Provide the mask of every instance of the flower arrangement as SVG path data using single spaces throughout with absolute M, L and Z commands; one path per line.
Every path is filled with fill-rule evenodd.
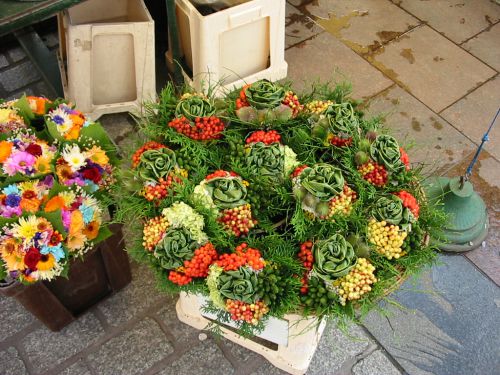
M 345 86 L 315 87 L 300 97 L 278 84 L 264 80 L 256 82 L 217 100 L 198 94 L 177 93 L 172 85 L 168 85 L 146 115 L 139 119 L 142 139 L 132 158 L 132 166 L 125 165 L 122 174 L 131 176 L 125 188 L 117 187 L 116 198 L 120 203 L 118 217 L 130 225 L 130 237 L 136 239 L 127 249 L 134 258 L 148 262 L 157 273 L 163 287 L 170 292 L 188 291 L 205 295 L 209 302 L 204 308 L 216 314 L 219 321 L 236 323 L 241 334 L 251 333 L 261 328 L 269 316 L 280 317 L 291 312 L 307 315 L 354 318 L 357 307 L 364 313 L 399 280 L 415 272 L 435 259 L 435 248 L 426 241 L 429 234 L 437 235 L 444 219 L 426 200 L 420 188 L 421 170 L 410 165 L 408 156 L 396 139 L 380 126 L 380 118 L 366 119 L 355 102 L 348 99 Z M 226 122 L 216 137 L 202 138 L 173 128 L 171 124 L 181 118 L 190 120 L 214 115 Z M 171 182 L 164 193 L 154 195 L 154 200 L 145 199 L 138 193 L 147 185 L 157 186 L 160 179 L 170 178 Z
M 0 280 L 8 276 L 26 284 L 41 280 L 50 280 L 67 274 L 72 258 L 82 256 L 99 242 L 112 234 L 103 223 L 103 208 L 110 200 L 108 192 L 114 181 L 113 172 L 116 161 L 115 149 L 102 127 L 85 119 L 84 115 L 62 100 L 51 101 L 42 97 L 27 96 L 0 105 Z

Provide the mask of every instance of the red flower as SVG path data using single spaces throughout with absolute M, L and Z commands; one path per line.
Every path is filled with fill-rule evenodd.
M 41 258 L 41 254 L 40 254 L 39 250 L 34 247 L 31 247 L 24 257 L 24 262 L 28 268 L 34 271 L 38 270 L 37 269 L 37 264 Z
M 28 153 L 36 157 L 41 156 L 42 154 L 42 149 L 40 145 L 36 144 L 31 144 L 24 150 Z
M 404 165 L 405 165 L 406 169 L 406 170 L 410 170 L 410 162 L 408 154 L 407 154 L 403 148 L 400 148 L 401 158 L 400 158 Z
M 90 180 L 97 184 L 101 179 L 101 175 L 98 168 L 94 167 L 93 167 L 85 169 L 82 173 L 82 175 L 84 179 Z
M 62 235 L 59 232 L 55 231 L 54 231 L 50 238 L 49 243 L 50 246 L 57 246 L 63 239 Z

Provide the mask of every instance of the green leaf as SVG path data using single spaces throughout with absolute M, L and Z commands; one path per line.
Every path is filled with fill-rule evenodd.
M 98 234 L 96 238 L 91 242 L 95 245 L 96 245 L 112 236 L 114 233 L 110 230 L 108 226 L 102 226 L 100 229 Z
M 55 229 L 65 237 L 66 237 L 67 233 L 64 227 L 61 210 L 57 210 L 53 212 L 41 212 L 37 213 L 37 216 L 43 217 L 47 219 L 52 225 Z
M 0 261 L 0 280 L 5 279 L 7 275 L 7 272 L 5 268 L 5 263 L 4 265 L 3 261 Z
M 35 116 L 29 104 L 29 102 L 26 97 L 26 95 L 24 95 L 19 99 L 18 99 L 14 105 L 14 107 L 18 109 L 18 113 L 22 116 L 27 124 L 29 124 L 31 120 L 35 118 Z

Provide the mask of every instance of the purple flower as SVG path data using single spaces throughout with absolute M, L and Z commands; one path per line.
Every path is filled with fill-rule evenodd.
M 65 121 L 65 119 L 58 115 L 56 115 L 52 117 L 52 121 L 58 125 L 62 125 Z
M 13 154 L 7 161 L 3 166 L 4 172 L 10 176 L 12 176 L 19 172 L 28 173 L 34 164 L 36 160 L 34 156 L 26 152 L 22 151 L 18 151 Z
M 10 194 L 8 195 L 7 196 L 5 202 L 6 205 L 10 207 L 17 207 L 19 204 L 21 200 L 21 198 L 19 195 L 15 194 Z
M 63 224 L 66 230 L 68 230 L 71 222 L 71 212 L 63 209 L 62 212 L 62 218 Z
M 2 211 L 1 209 L 1 216 L 3 217 L 10 218 L 14 216 L 19 216 L 22 214 L 22 210 L 19 206 L 17 207 L 11 207 L 5 206 L 4 206 Z
M 54 177 L 51 175 L 47 175 L 39 184 L 45 186 L 50 189 L 53 187 L 54 181 Z

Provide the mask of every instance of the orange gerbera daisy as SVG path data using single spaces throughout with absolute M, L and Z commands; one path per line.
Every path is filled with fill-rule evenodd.
M 84 246 L 86 238 L 80 231 L 79 233 L 75 233 L 68 236 L 67 241 L 67 246 L 70 251 L 76 250 L 81 248 Z
M 10 155 L 12 151 L 13 144 L 11 142 L 5 141 L 1 141 L 0 144 L 0 163 L 1 163 L 5 162 Z
M 13 239 L 8 239 L 0 245 L 0 255 L 4 262 L 8 271 L 14 271 L 18 270 L 21 271 L 25 269 L 25 265 L 23 260 L 24 256 L 19 250 L 15 240 Z
M 22 200 L 21 198 L 20 205 L 21 209 L 25 211 L 30 213 L 34 213 L 38 211 L 40 206 L 41 202 L 38 198 L 27 199 L 23 198 Z
M 74 140 L 79 138 L 81 126 L 77 125 L 73 125 L 70 129 L 64 136 L 65 139 L 68 140 Z
M 47 99 L 42 97 L 31 96 L 27 96 L 27 100 L 29 101 L 30 107 L 36 115 L 44 115 L 46 111 L 46 103 L 51 102 Z
M 99 232 L 100 226 L 100 224 L 96 221 L 91 221 L 83 230 L 83 234 L 88 238 L 86 239 L 92 240 L 96 238 Z
M 70 166 L 66 164 L 58 164 L 56 168 L 56 173 L 60 181 L 63 182 L 73 177 L 73 173 Z
M 51 164 L 52 158 L 49 156 L 41 156 L 36 159 L 35 165 L 35 169 L 40 173 L 45 174 L 50 172 L 51 170 Z
M 55 211 L 59 209 L 63 209 L 65 206 L 65 202 L 63 198 L 58 195 L 56 195 L 47 202 L 45 206 L 45 212 L 51 212 Z
M 84 224 L 82 212 L 78 210 L 76 210 L 71 213 L 71 220 L 69 230 L 69 234 L 71 235 L 80 234 L 84 228 Z
M 37 264 L 37 270 L 42 271 L 48 271 L 52 269 L 53 269 L 56 264 L 56 261 L 54 256 L 51 253 L 42 255 Z

